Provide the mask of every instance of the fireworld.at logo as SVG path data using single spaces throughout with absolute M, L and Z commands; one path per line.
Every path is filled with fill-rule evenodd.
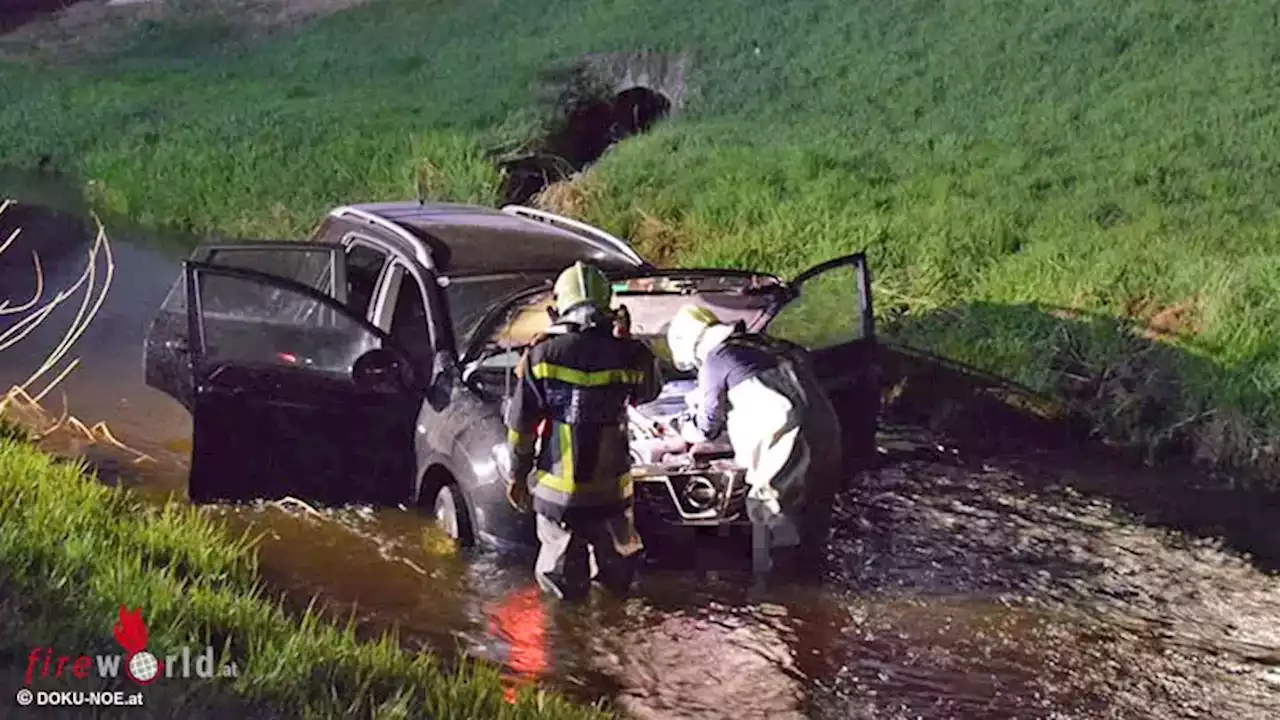
M 121 604 L 117 619 L 112 628 L 114 638 L 124 651 L 124 655 L 57 655 L 53 648 L 33 648 L 29 654 L 25 685 L 29 686 L 37 679 L 74 677 L 82 680 L 94 676 L 102 678 L 118 678 L 123 664 L 124 676 L 138 685 L 148 685 L 163 675 L 167 678 L 179 677 L 190 678 L 236 677 L 238 672 L 234 662 L 216 667 L 216 655 L 212 647 L 208 646 L 194 654 L 190 647 L 182 647 L 179 652 L 167 655 L 163 660 L 147 649 L 148 633 L 139 608 L 129 611 Z

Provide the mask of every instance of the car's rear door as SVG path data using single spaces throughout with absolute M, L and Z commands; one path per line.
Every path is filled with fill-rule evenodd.
M 305 284 L 344 302 L 347 287 L 342 247 L 335 243 L 278 241 L 267 242 L 215 244 L 202 245 L 192 253 L 190 260 L 223 266 L 256 270 Z M 166 393 L 191 410 L 192 396 L 185 281 L 180 273 L 153 320 L 144 342 L 144 378 L 147 385 Z
M 328 294 L 304 284 L 250 270 L 187 261 L 184 270 L 192 395 L 193 441 L 188 493 L 194 502 L 270 499 L 288 496 L 325 503 L 401 504 L 409 499 L 415 478 L 414 430 L 423 395 L 419 381 L 394 392 L 362 386 L 353 379 L 352 368 L 357 358 L 378 347 L 402 353 L 388 336 Z
M 831 398 L 841 421 L 847 457 L 871 457 L 875 451 L 874 440 L 880 401 L 880 392 L 876 370 L 875 325 L 871 293 L 871 278 L 864 253 L 857 253 L 829 260 L 802 273 L 790 282 L 790 296 L 775 312 L 765 327 L 767 334 L 800 345 L 809 351 L 815 371 Z

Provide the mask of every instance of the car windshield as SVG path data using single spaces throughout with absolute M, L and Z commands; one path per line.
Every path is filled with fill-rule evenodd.
M 461 349 L 469 347 L 478 325 L 497 302 L 523 290 L 554 281 L 554 275 L 549 273 L 507 273 L 499 275 L 489 275 L 451 278 L 444 291 L 457 347 Z

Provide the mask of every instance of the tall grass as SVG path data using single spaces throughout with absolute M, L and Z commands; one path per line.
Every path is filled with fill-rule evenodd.
M 0 433 L 0 618 L 0 672 L 21 679 L 30 649 L 47 646 L 66 654 L 120 653 L 110 633 L 120 605 L 141 609 L 151 637 L 147 646 L 163 658 L 166 648 L 214 646 L 237 664 L 237 677 L 197 681 L 164 679 L 146 689 L 147 706 L 153 716 L 217 717 L 221 711 L 244 717 L 511 718 L 604 718 L 605 712 L 573 705 L 550 695 L 522 690 L 516 704 L 507 704 L 498 672 L 477 664 L 449 670 L 426 654 L 405 654 L 390 634 L 375 642 L 358 639 L 352 626 L 337 627 L 311 613 L 297 620 L 260 587 L 251 544 L 227 537 L 222 527 L 187 505 L 148 506 L 124 490 L 104 486 L 87 475 L 85 466 L 53 460 L 7 431 Z
M 340 202 L 410 197 L 424 172 L 437 199 L 493 202 L 499 181 L 486 154 L 523 126 L 540 73 L 590 52 L 644 50 L 691 52 L 694 62 L 680 115 L 655 132 L 617 146 L 587 176 L 593 190 L 577 212 L 616 233 L 662 241 L 647 247 L 678 262 L 754 267 L 789 274 L 830 256 L 866 248 L 876 272 L 878 305 L 887 334 L 1049 391 L 1078 398 L 1105 426 L 1122 394 L 1095 388 L 1133 369 L 1130 325 L 1158 325 L 1161 351 L 1143 355 L 1177 390 L 1162 406 L 1153 436 L 1185 436 L 1217 461 L 1258 464 L 1280 425 L 1280 292 L 1278 224 L 1280 106 L 1275 99 L 1277 8 L 1261 0 L 1202 1 L 988 0 L 982 2 L 793 0 L 766 8 L 745 0 L 586 4 L 557 0 L 522 3 L 383 0 L 262 43 L 168 42 L 160 25 L 93 68 L 3 68 L 10 101 L 0 109 L 0 161 L 30 165 L 43 156 L 86 173 L 99 206 L 154 225 L 255 236 L 300 234 L 329 206 Z M 1119 441 L 1136 438 L 1150 412 L 1106 431 Z M 1062 320 L 1061 307 L 1112 317 L 1111 325 Z

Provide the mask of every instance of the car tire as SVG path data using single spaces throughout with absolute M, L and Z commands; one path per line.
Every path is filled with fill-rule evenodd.
M 475 543 L 466 502 L 456 484 L 444 484 L 437 490 L 431 505 L 432 521 L 461 547 L 469 547 Z

